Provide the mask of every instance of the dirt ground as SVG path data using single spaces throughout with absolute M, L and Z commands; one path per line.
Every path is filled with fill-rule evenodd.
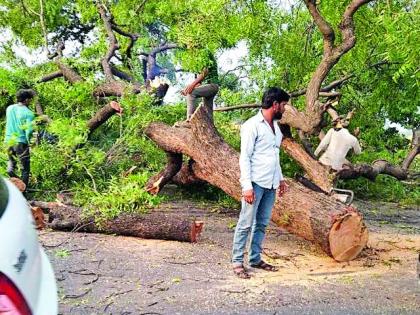
M 355 202 L 364 214 L 369 227 L 370 237 L 368 246 L 356 260 L 348 263 L 337 263 L 309 242 L 298 238 L 273 225 L 269 227 L 264 247 L 265 259 L 281 268 L 278 272 L 272 273 L 251 269 L 252 280 L 240 280 L 231 273 L 229 261 L 234 226 L 237 216 L 237 210 L 218 209 L 184 200 L 163 205 L 175 209 L 188 210 L 205 221 L 204 232 L 199 242 L 195 244 L 157 240 L 149 240 L 109 235 L 40 231 L 40 238 L 55 269 L 59 291 L 60 314 L 130 314 L 134 315 L 161 314 L 420 314 L 420 285 L 416 269 L 420 246 L 420 209 L 404 209 L 395 204 Z

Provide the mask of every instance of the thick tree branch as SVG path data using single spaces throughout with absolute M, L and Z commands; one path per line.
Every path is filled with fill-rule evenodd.
M 336 48 L 334 53 L 339 54 L 338 59 L 342 55 L 349 51 L 356 43 L 356 39 L 354 31 L 354 24 L 353 17 L 356 11 L 363 5 L 373 1 L 374 0 L 353 0 L 347 7 L 343 15 L 343 17 L 339 25 L 342 35 L 343 39 L 341 44 Z
M 111 70 L 113 75 L 123 80 L 130 82 L 134 82 L 135 80 L 132 76 L 127 73 L 124 72 L 120 70 L 114 66 L 111 66 Z
M 420 152 L 420 129 L 413 129 L 412 144 L 411 143 L 412 148 L 403 162 L 402 167 L 402 169 L 408 171 L 409 168 L 414 159 Z
M 342 43 L 337 47 L 334 46 L 335 35 L 331 27 L 322 16 L 317 9 L 315 0 L 304 0 L 308 9 L 324 38 L 324 45 L 323 58 L 315 71 L 308 85 L 306 92 L 306 99 L 305 120 L 309 125 L 306 127 L 312 127 L 308 130 L 302 130 L 309 133 L 314 133 L 321 120 L 323 109 L 318 99 L 322 84 L 330 71 L 343 55 L 351 49 L 355 44 L 353 16 L 359 7 L 373 0 L 353 0 L 345 10 L 342 21 L 339 26 L 343 37 Z
M 54 63 L 59 67 L 60 71 L 52 73 L 42 78 L 38 82 L 40 83 L 49 81 L 62 76 L 68 81 L 72 83 L 83 81 L 83 79 L 76 71 L 64 64 L 61 60 L 63 56 L 63 51 L 65 48 L 64 42 L 60 40 L 57 45 L 56 50 L 53 54 L 48 54 L 49 59 L 55 59 Z
M 106 12 L 106 10 L 103 4 L 98 3 L 97 6 L 100 15 L 103 21 L 106 33 L 108 38 L 109 44 L 107 52 L 101 61 L 102 67 L 104 71 L 105 77 L 107 81 L 112 81 L 114 80 L 111 68 L 110 63 L 111 58 L 115 55 L 115 51 L 119 49 L 119 45 L 115 36 L 112 29 L 111 18 Z
M 94 131 L 100 126 L 106 122 L 107 120 L 115 114 L 120 114 L 122 113 L 122 109 L 119 103 L 115 102 L 116 101 L 111 101 L 111 102 L 103 107 L 98 111 L 95 114 L 87 123 L 87 126 L 89 131 L 88 138 L 89 138 Z
M 36 82 L 41 83 L 42 83 L 50 81 L 60 77 L 63 77 L 63 72 L 61 71 L 58 71 L 51 73 L 41 78 L 41 79 Z
M 59 60 L 56 60 L 56 64 L 57 64 L 60 70 L 63 74 L 64 78 L 71 83 L 74 83 L 83 81 L 83 78 L 74 70 L 63 63 Z
M 242 105 L 223 107 L 215 108 L 214 111 L 221 111 L 219 112 L 230 111 L 240 109 L 245 109 L 260 108 L 262 104 L 256 103 L 253 103 L 249 104 L 240 104 Z M 335 92 L 324 92 L 320 93 L 320 96 L 325 97 L 336 97 L 341 96 L 341 93 Z M 293 92 L 290 94 L 292 98 L 295 97 L 299 96 L 304 94 L 295 95 L 295 92 Z M 291 126 L 294 127 L 296 126 Z
M 168 44 L 163 44 L 155 48 L 151 51 L 150 55 L 154 55 L 155 56 L 159 53 L 161 53 L 167 50 L 173 49 L 180 48 L 180 46 L 174 43 L 166 43 Z
M 324 43 L 324 54 L 326 53 L 330 53 L 332 50 L 334 46 L 335 34 L 333 29 L 329 23 L 325 20 L 318 10 L 316 6 L 316 0 L 304 0 L 306 6 L 307 6 L 308 10 L 312 16 L 314 21 L 323 35 Z
M 157 194 L 161 189 L 164 186 L 179 172 L 182 166 L 182 154 L 178 153 L 173 153 L 168 151 L 166 152 L 167 158 L 167 163 L 164 169 L 153 177 L 151 177 L 146 185 L 146 191 L 152 194 Z
M 180 47 L 176 44 L 172 43 L 167 43 L 169 44 L 162 44 L 155 48 L 149 53 L 141 53 L 141 56 L 144 56 L 143 61 L 143 76 L 146 83 L 149 80 L 153 80 L 154 78 L 154 70 L 157 66 L 158 67 L 156 57 L 158 53 L 161 53 L 167 50 L 179 48 Z M 161 73 L 163 73 L 162 70 L 161 68 Z
M 132 49 L 135 43 L 140 36 L 141 35 L 137 34 L 129 33 L 119 28 L 119 26 L 114 23 L 112 23 L 112 29 L 117 32 L 117 33 L 130 39 L 130 42 L 127 48 L 125 53 L 128 59 L 131 59 L 132 57 Z
M 395 166 L 385 160 L 376 160 L 370 165 L 366 164 L 346 165 L 346 167 L 341 170 L 336 174 L 336 178 L 345 179 L 355 179 L 360 177 L 364 177 L 372 181 L 374 181 L 379 174 L 383 174 L 392 176 L 399 180 L 407 179 L 408 173 L 399 166 Z

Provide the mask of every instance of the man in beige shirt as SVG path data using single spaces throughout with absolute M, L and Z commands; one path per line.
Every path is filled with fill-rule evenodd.
M 355 154 L 361 154 L 361 148 L 358 139 L 350 133 L 347 129 L 343 127 L 340 121 L 338 121 L 335 126 L 336 127 L 330 129 L 322 140 L 314 153 L 317 157 L 321 152 L 325 151 L 319 160 L 322 164 L 330 166 L 335 170 L 338 171 L 342 169 L 344 164 L 348 162 L 345 158 L 349 150 L 353 149 Z

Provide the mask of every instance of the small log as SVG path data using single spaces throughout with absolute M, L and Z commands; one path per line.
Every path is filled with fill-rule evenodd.
M 194 219 L 194 215 L 184 212 L 165 210 L 154 210 L 144 214 L 132 214 L 124 213 L 115 218 L 101 222 L 96 222 L 93 217 L 84 217 L 82 214 L 82 209 L 78 207 L 69 206 L 54 202 L 50 202 L 30 201 L 31 205 L 36 205 L 42 208 L 49 213 L 49 220 L 48 226 L 54 230 L 79 232 L 98 233 L 112 234 L 137 237 L 149 239 L 157 239 L 172 240 L 188 242 L 197 242 L 205 222 Z

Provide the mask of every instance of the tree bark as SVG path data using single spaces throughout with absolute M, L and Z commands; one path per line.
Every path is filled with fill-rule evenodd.
M 420 153 L 420 129 L 413 129 L 412 143 L 411 144 L 412 147 L 409 153 L 403 162 L 402 167 L 403 170 L 408 170 L 415 157 Z
M 59 60 L 56 60 L 56 64 L 57 64 L 65 79 L 71 83 L 74 83 L 83 81 L 83 78 L 74 70 L 64 64 Z
M 45 202 L 31 201 L 31 205 L 35 207 L 39 207 L 47 211 L 49 215 L 48 222 L 48 226 L 54 230 L 80 232 L 113 234 L 151 239 L 160 239 L 181 241 L 188 242 L 196 242 L 200 235 L 203 225 L 203 221 L 197 221 L 192 214 L 186 212 L 172 211 L 169 210 L 153 211 L 143 214 L 130 214 L 124 213 L 115 218 L 98 223 L 91 217 L 85 219 L 82 215 L 82 209 L 77 207 L 69 206 L 53 202 Z
M 343 261 L 354 259 L 367 243 L 367 229 L 360 214 L 356 209 L 347 206 L 324 194 L 317 193 L 306 188 L 292 180 L 287 179 L 289 190 L 282 198 L 276 201 L 273 211 L 273 221 L 293 233 L 320 245 L 322 249 L 336 260 Z M 162 123 L 152 123 L 145 130 L 146 135 L 165 151 L 180 154 L 185 154 L 194 160 L 191 169 L 196 177 L 220 188 L 237 200 L 241 200 L 241 190 L 239 180 L 240 173 L 239 166 L 239 154 L 223 141 L 212 123 L 207 110 L 204 106 L 200 106 L 193 115 L 189 122 L 185 122 L 174 128 Z M 160 191 L 155 189 L 154 193 Z M 333 226 L 335 230 L 332 234 Z
M 98 86 L 94 89 L 93 94 L 96 98 L 97 97 L 118 96 L 119 97 L 123 96 L 124 93 L 132 93 L 136 94 L 140 93 L 141 89 L 141 87 L 138 83 L 133 84 L 129 84 L 124 82 L 114 80 L 110 80 L 112 81 L 106 82 Z
M 333 187 L 331 177 L 333 176 L 330 172 L 330 168 L 322 164 L 318 161 L 310 156 L 297 142 L 290 138 L 285 138 L 282 142 L 282 147 L 286 153 L 296 161 L 306 172 L 306 176 L 326 193 L 329 193 Z
M 168 161 L 165 168 L 160 172 L 154 176 L 150 178 L 146 186 L 146 191 L 152 194 L 157 194 L 161 189 L 165 185 L 179 172 L 182 166 L 182 154 L 169 152 L 166 152 Z

